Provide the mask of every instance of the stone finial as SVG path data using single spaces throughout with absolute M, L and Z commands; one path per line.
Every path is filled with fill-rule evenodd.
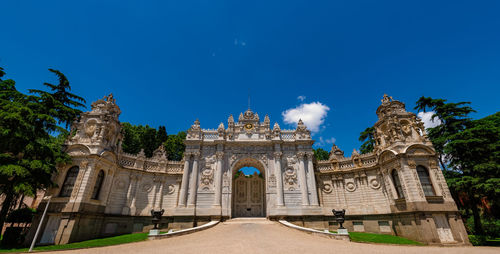
M 221 122 L 219 125 L 217 130 L 220 131 L 222 130 L 223 132 L 225 128 L 223 123 Z
M 344 158 L 344 152 L 335 144 L 333 144 L 330 153 L 329 152 L 330 156 L 329 157 L 331 161 L 333 159 Z
M 273 132 L 280 131 L 281 130 L 279 125 L 276 121 L 273 127 Z
M 388 103 L 392 101 L 393 101 L 393 100 L 392 96 L 388 96 L 387 94 L 384 94 L 382 99 L 381 102 L 384 103 Z
M 359 154 L 359 153 L 354 147 L 352 154 L 352 156 L 360 155 Z
M 145 154 L 144 149 L 141 149 L 137 156 L 140 157 L 145 157 Z
M 228 119 L 228 125 L 230 123 L 234 123 L 234 119 L 232 114 L 231 114 Z
M 297 126 L 297 130 L 306 130 L 307 128 L 301 119 L 299 119 Z
M 155 151 L 154 149 L 153 156 L 155 158 L 165 160 L 167 159 L 167 153 L 163 144 L 161 144 Z
M 270 120 L 268 115 L 266 113 L 264 120 L 264 124 L 270 124 Z
M 120 108 L 116 105 L 116 99 L 114 99 L 113 94 L 109 94 L 111 95 L 105 96 L 103 98 L 96 101 L 91 104 L 91 112 L 96 113 L 107 113 L 115 115 L 116 115 L 117 118 L 119 116 L 121 112 Z
M 200 122 L 197 118 L 194 122 L 195 123 L 191 126 L 191 130 L 198 130 L 202 129 L 200 127 Z

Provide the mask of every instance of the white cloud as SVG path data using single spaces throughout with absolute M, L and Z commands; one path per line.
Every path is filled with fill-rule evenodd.
M 314 146 L 319 147 L 320 147 L 324 146 L 328 144 L 332 144 L 335 143 L 336 139 L 332 137 L 333 138 L 324 139 L 323 137 L 319 137 L 319 139 L 314 145 Z
M 329 107 L 319 102 L 313 102 L 311 103 L 303 103 L 296 107 L 285 110 L 282 114 L 284 122 L 288 124 L 292 124 L 296 125 L 300 118 L 312 133 L 317 133 L 320 129 L 321 125 L 324 123 L 327 113 L 330 109 Z
M 306 96 L 301 95 L 296 98 L 302 102 L 306 99 Z
M 435 113 L 432 111 L 428 111 L 430 112 L 418 112 L 417 116 L 421 119 L 424 124 L 425 128 L 432 128 L 437 126 L 441 124 L 441 120 L 438 118 L 437 117 L 432 120 L 432 115 Z
M 239 38 L 235 38 L 234 43 L 234 45 L 238 46 L 242 46 L 242 47 L 246 46 L 246 41 L 240 40 L 237 39 Z

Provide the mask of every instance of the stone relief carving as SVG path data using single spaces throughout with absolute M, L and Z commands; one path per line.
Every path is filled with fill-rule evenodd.
M 167 194 L 171 195 L 172 194 L 175 192 L 175 186 L 172 184 L 168 184 L 167 187 Z
M 286 187 L 289 191 L 293 191 L 297 189 L 298 185 L 298 182 L 296 170 L 292 167 L 287 167 L 284 173 L 284 181 L 286 185 Z
M 276 176 L 273 174 L 269 176 L 268 181 L 268 187 L 271 188 L 275 188 L 276 186 Z

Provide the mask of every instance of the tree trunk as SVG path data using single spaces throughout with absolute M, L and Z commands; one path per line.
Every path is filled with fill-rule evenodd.
M 2 202 L 2 207 L 0 211 L 0 233 L 3 228 L 7 215 L 11 205 L 14 198 L 14 194 L 11 192 L 5 192 L 5 199 L 3 203 Z
M 476 235 L 484 235 L 484 234 L 481 221 L 480 218 L 479 210 L 477 206 L 477 202 L 474 201 L 476 201 L 475 198 L 471 200 L 472 202 L 471 201 L 474 223 L 474 230 Z

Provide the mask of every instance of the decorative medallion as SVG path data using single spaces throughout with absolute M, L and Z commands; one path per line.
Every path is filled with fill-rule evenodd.
M 327 193 L 331 193 L 333 189 L 332 185 L 330 183 L 327 183 L 323 184 L 323 192 Z
M 348 182 L 346 185 L 346 190 L 351 192 L 355 191 L 356 187 L 356 185 L 352 182 Z
M 173 184 L 169 184 L 167 187 L 167 194 L 173 194 L 175 191 L 175 186 Z
M 380 186 L 380 183 L 377 178 L 373 178 L 375 179 L 372 179 L 368 182 L 370 182 L 370 186 L 374 189 L 376 189 L 380 188 L 381 184 Z
M 246 124 L 244 125 L 246 126 L 244 126 L 246 130 L 252 130 L 254 126 L 252 125 L 254 124 L 248 123 Z

